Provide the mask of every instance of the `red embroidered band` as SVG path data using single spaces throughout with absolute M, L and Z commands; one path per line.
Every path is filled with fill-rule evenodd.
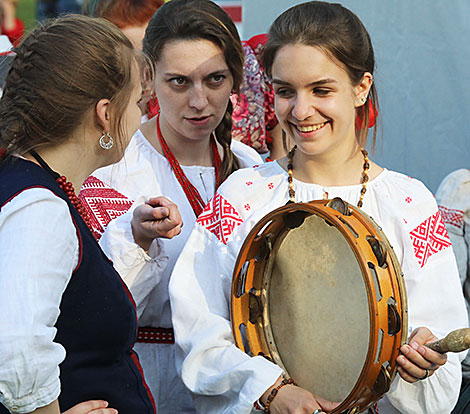
M 142 327 L 138 327 L 138 334 L 136 342 L 147 343 L 160 343 L 173 344 L 175 343 L 174 338 L 174 333 L 172 328 L 164 328 Z

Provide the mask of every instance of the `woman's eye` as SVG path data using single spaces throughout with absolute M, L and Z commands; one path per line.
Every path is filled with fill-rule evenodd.
M 279 88 L 274 91 L 277 96 L 286 98 L 287 97 L 292 96 L 293 92 L 289 89 L 283 88 Z
M 328 95 L 331 91 L 328 89 L 319 88 L 315 88 L 313 91 L 314 94 L 317 95 L 323 96 Z
M 216 74 L 216 75 L 211 76 L 210 81 L 214 84 L 219 84 L 223 82 L 225 78 L 225 76 L 220 74 Z
M 184 77 L 178 77 L 170 79 L 170 83 L 171 83 L 176 86 L 180 86 L 184 85 L 186 81 Z

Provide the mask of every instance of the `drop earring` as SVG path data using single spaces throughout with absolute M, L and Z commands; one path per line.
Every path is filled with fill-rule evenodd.
M 100 147 L 106 150 L 108 150 L 112 148 L 114 144 L 114 141 L 109 132 L 106 132 L 106 134 L 103 130 L 103 133 L 99 140 Z M 107 139 L 108 141 L 105 140 Z

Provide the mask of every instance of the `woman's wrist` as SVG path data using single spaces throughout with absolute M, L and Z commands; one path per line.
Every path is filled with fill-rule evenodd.
M 266 391 L 259 400 L 263 407 L 266 414 L 269 414 L 270 408 L 271 403 L 277 395 L 280 389 L 285 386 L 291 384 L 296 385 L 295 381 L 290 378 L 286 379 L 278 379 L 275 384 Z

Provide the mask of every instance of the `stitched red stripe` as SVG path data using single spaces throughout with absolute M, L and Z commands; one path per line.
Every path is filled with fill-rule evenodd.
M 164 328 L 142 327 L 138 327 L 138 334 L 136 342 L 147 343 L 159 343 L 174 344 L 175 342 L 174 337 L 174 333 L 172 328 Z

